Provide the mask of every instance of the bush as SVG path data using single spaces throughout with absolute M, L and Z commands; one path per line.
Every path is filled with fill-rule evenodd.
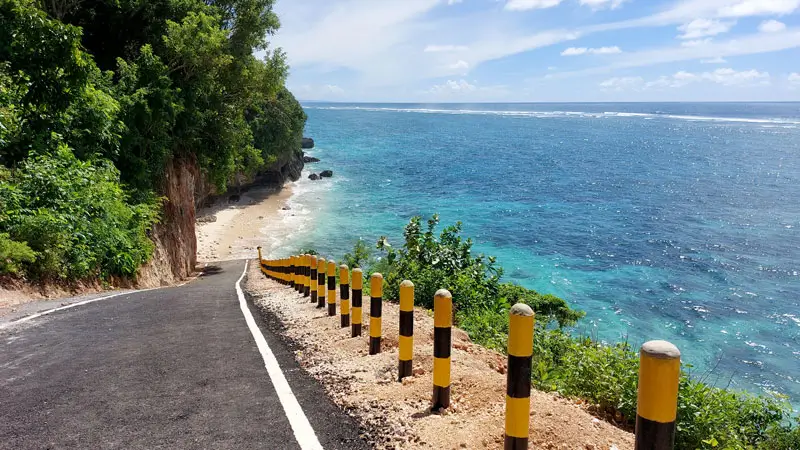
M 493 258 L 471 254 L 472 240 L 461 238 L 461 224 L 447 227 L 437 236 L 438 216 L 433 216 L 423 231 L 420 217 L 413 217 L 404 230 L 405 242 L 400 249 L 393 249 L 384 237 L 376 245 L 386 256 L 371 263 L 371 271 L 379 271 L 385 275 L 385 298 L 397 299 L 400 281 L 408 279 L 415 283 L 415 303 L 431 309 L 435 290 L 448 288 L 453 295 L 457 324 L 468 333 L 474 342 L 502 352 L 506 351 L 508 332 L 508 309 L 516 302 L 528 303 L 536 313 L 531 383 L 539 389 L 558 392 L 564 396 L 583 399 L 632 426 L 635 422 L 639 363 L 638 355 L 628 343 L 604 344 L 585 337 L 574 337 L 564 328 L 576 323 L 585 313 L 571 309 L 563 299 L 550 295 L 544 295 L 517 285 L 501 282 L 502 271 Z M 685 371 L 680 378 L 677 423 L 676 449 L 745 449 L 762 448 L 772 450 L 800 449 L 800 434 L 790 405 L 780 397 L 760 396 L 713 387 L 692 378 Z M 360 241 L 345 260 L 360 264 L 364 258 L 353 256 L 365 254 Z
M 127 195 L 119 181 L 119 173 L 108 160 L 79 161 L 66 146 L 61 145 L 52 156 L 38 156 L 25 160 L 0 185 L 0 196 L 4 213 L 0 218 L 0 231 L 8 234 L 12 240 L 26 243 L 36 254 L 35 259 L 26 265 L 27 276 L 39 279 L 59 279 L 119 275 L 131 276 L 150 258 L 154 246 L 147 235 L 157 218 L 159 202 L 153 197 L 149 202 L 133 205 L 126 203 Z
M 35 254 L 31 248 L 25 243 L 11 240 L 7 233 L 0 233 L 0 275 L 8 274 L 17 275 L 25 263 L 32 263 L 35 259 Z

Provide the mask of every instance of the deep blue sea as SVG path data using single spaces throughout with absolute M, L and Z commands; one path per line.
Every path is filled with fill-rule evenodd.
M 343 104 L 307 103 L 307 134 L 316 140 L 317 147 L 309 153 L 323 160 L 306 169 L 335 171 L 332 179 L 314 182 L 304 179 L 295 184 L 295 213 L 306 218 L 306 227 L 282 247 L 285 254 L 308 245 L 338 259 L 360 238 L 373 242 L 385 234 L 394 245 L 401 244 L 402 228 L 411 216 L 439 213 L 443 224 L 463 221 L 465 235 L 475 238 L 477 251 L 497 256 L 508 279 L 542 292 L 561 296 L 588 314 L 577 330 L 607 341 L 627 340 L 636 346 L 649 339 L 667 339 L 678 345 L 696 375 L 715 383 L 754 391 L 773 390 L 788 394 L 796 406 L 800 400 L 800 103 L 648 104 Z

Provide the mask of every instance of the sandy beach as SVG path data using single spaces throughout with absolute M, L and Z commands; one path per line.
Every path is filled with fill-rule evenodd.
M 196 231 L 197 241 L 197 257 L 199 262 L 245 258 L 253 258 L 256 254 L 256 247 L 261 246 L 265 255 L 271 254 L 272 249 L 294 226 L 289 219 L 294 216 L 288 201 L 292 195 L 292 183 L 288 183 L 283 189 L 279 190 L 273 187 L 267 188 L 254 188 L 242 194 L 238 202 L 228 202 L 222 199 L 210 207 L 199 210 L 197 214 L 198 220 Z M 217 219 L 213 221 L 206 221 L 213 217 Z

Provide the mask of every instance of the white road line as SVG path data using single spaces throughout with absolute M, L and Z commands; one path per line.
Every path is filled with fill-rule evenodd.
M 257 325 L 249 309 L 240 284 L 247 271 L 249 261 L 246 261 L 243 273 L 237 281 L 235 286 L 242 312 L 249 329 L 255 340 L 263 359 L 268 373 L 292 428 L 295 437 L 302 450 L 322 450 L 323 448 L 317 438 L 315 433 L 291 389 L 274 355 Z
M 110 295 L 82 301 L 37 313 L 0 325 L 0 330 L 6 328 L 22 323 L 59 311 L 99 301 L 104 300 L 123 295 L 148 291 L 153 289 L 144 289 L 140 290 L 123 292 Z

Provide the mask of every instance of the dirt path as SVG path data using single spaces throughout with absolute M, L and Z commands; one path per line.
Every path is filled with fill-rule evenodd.
M 368 298 L 365 302 L 362 337 L 351 338 L 349 329 L 339 327 L 339 317 L 330 317 L 291 289 L 266 279 L 252 263 L 246 286 L 255 303 L 266 315 L 276 317 L 285 327 L 284 336 L 297 346 L 295 355 L 301 366 L 321 382 L 335 403 L 360 421 L 370 442 L 377 448 L 503 448 L 505 382 L 505 356 L 471 343 L 465 332 L 453 329 L 452 407 L 443 414 L 430 414 L 433 318 L 425 310 L 415 309 L 414 376 L 397 383 L 398 331 L 399 307 L 393 303 L 385 303 L 383 309 L 383 343 L 381 355 L 368 356 Z M 597 419 L 578 404 L 551 394 L 533 391 L 531 412 L 532 448 L 548 449 L 624 450 L 633 448 L 633 435 Z

